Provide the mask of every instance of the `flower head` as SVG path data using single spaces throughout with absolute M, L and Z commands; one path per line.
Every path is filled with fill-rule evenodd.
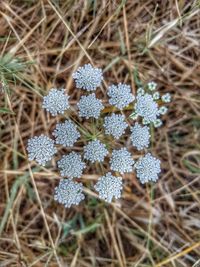
M 108 93 L 107 93 L 110 98 L 109 101 L 110 104 L 115 106 L 116 107 L 121 110 L 127 106 L 132 102 L 133 102 L 135 98 L 131 92 L 131 88 L 130 86 L 125 84 L 120 83 L 117 85 L 113 85 L 109 86 L 108 91 Z
M 95 140 L 90 142 L 84 147 L 84 159 L 86 159 L 92 162 L 93 163 L 97 161 L 102 163 L 105 157 L 108 153 L 108 149 L 107 151 L 105 144 L 102 144 L 99 140 Z
M 124 174 L 123 173 L 131 172 L 133 170 L 134 160 L 133 160 L 130 152 L 128 152 L 126 148 L 122 148 L 118 150 L 113 150 L 112 155 L 110 161 L 110 166 L 111 170 Z
M 148 147 L 149 145 L 150 140 L 149 127 L 147 126 L 141 126 L 140 124 L 136 123 L 135 124 L 131 129 L 131 133 L 132 131 L 130 138 L 132 142 L 133 146 L 134 146 L 138 149 L 136 150 L 141 150 Z
M 160 164 L 160 160 L 154 157 L 149 153 L 146 154 L 146 155 L 142 157 L 137 161 L 135 165 L 137 176 L 140 179 L 141 183 L 146 183 L 151 181 L 155 181 L 154 182 L 158 180 L 158 175 L 161 171 Z
M 63 156 L 58 162 L 58 167 L 60 170 L 61 176 L 66 177 L 64 176 L 71 178 L 80 178 L 83 172 L 83 170 L 86 166 L 84 162 L 83 163 L 80 154 L 77 153 L 73 151 L 73 152 Z
M 63 179 L 61 180 L 60 181 L 58 187 L 55 188 L 55 190 L 54 199 L 65 206 L 66 208 L 70 208 L 72 204 L 73 205 L 78 205 L 85 197 L 83 193 L 82 194 L 83 188 L 83 187 L 82 183 L 73 182 L 72 180 L 68 179 Z
M 60 123 L 56 125 L 56 129 L 54 130 L 52 134 L 56 137 L 56 144 L 60 144 L 67 147 L 72 147 L 77 140 L 80 136 L 80 134 L 77 129 L 76 125 L 70 120 L 66 120 L 64 123 Z
M 84 117 L 88 119 L 88 118 L 92 117 L 97 119 L 100 115 L 101 110 L 105 107 L 103 106 L 102 102 L 99 99 L 98 100 L 93 92 L 92 94 L 91 94 L 87 96 L 82 96 L 80 100 L 77 105 L 78 105 L 79 111 L 79 115 L 80 117 Z
M 141 95 L 137 96 L 137 100 L 135 106 L 135 110 L 138 115 L 142 117 L 147 121 L 150 123 L 156 120 L 158 115 L 158 104 L 154 101 L 152 96 L 150 94 L 146 94 L 142 96 Z
M 32 138 L 29 139 L 28 142 L 27 148 L 29 160 L 34 160 L 34 159 L 40 164 L 44 166 L 46 163 L 47 162 L 52 159 L 53 156 L 57 151 L 54 145 L 54 141 L 48 137 L 43 135 L 39 135 L 41 136 L 36 136 Z
M 99 178 L 98 181 L 94 187 L 97 192 L 99 193 L 99 197 L 110 203 L 111 202 L 113 197 L 117 199 L 121 197 L 122 185 L 122 179 L 121 177 L 117 177 L 113 176 L 110 172 L 106 174 L 106 175 Z
M 52 116 L 56 116 L 58 114 L 63 114 L 65 110 L 69 109 L 69 101 L 68 103 L 69 96 L 66 95 L 64 89 L 59 90 L 54 88 L 52 88 L 49 92 L 49 94 L 48 95 L 43 97 L 43 102 L 42 107 L 51 113 Z
M 114 136 L 114 138 L 119 139 L 120 136 L 125 133 L 125 129 L 129 126 L 128 125 L 125 121 L 125 116 L 120 114 L 116 114 L 114 112 L 111 116 L 107 116 L 105 117 L 103 126 L 105 127 L 105 133 Z
M 167 103 L 171 102 L 171 97 L 170 93 L 165 93 L 167 94 L 164 94 L 161 98 L 163 102 Z
M 92 91 L 96 90 L 96 88 L 100 86 L 103 79 L 102 70 L 98 68 L 94 68 L 91 64 L 85 64 L 83 67 L 79 67 L 76 72 L 72 74 L 73 79 L 74 78 L 76 85 L 77 88 L 81 88 L 86 90 L 88 91 Z

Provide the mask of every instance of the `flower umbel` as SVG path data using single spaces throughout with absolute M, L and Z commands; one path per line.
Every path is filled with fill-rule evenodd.
M 59 90 L 54 88 L 52 88 L 47 96 L 44 96 L 43 101 L 42 107 L 51 113 L 52 116 L 55 116 L 59 114 L 63 114 L 69 107 L 69 103 L 68 102 L 69 96 L 66 95 L 64 89 Z
M 120 83 L 117 85 L 113 85 L 109 86 L 108 91 L 108 93 L 107 93 L 110 98 L 109 101 L 110 104 L 116 107 L 121 110 L 126 107 L 132 102 L 133 102 L 135 98 L 131 92 L 131 88 L 130 86 L 125 84 Z
M 137 114 L 142 117 L 147 121 L 150 123 L 150 122 L 154 122 L 157 118 L 158 114 L 159 116 L 158 109 L 158 104 L 156 103 L 151 95 L 146 93 L 145 95 L 138 95 L 136 99 L 135 109 Z
M 64 179 L 60 180 L 58 187 L 55 188 L 55 190 L 54 199 L 65 206 L 66 208 L 70 208 L 73 205 L 78 205 L 85 197 L 83 193 L 82 194 L 83 188 L 83 187 L 82 183 L 73 182 L 72 180 L 68 179 Z
M 121 173 L 121 174 L 131 172 L 133 171 L 134 160 L 133 160 L 130 152 L 125 148 L 122 148 L 118 150 L 113 150 L 112 155 L 110 161 L 110 166 L 111 170 Z
M 108 86 L 107 94 L 109 99 L 105 99 L 101 100 L 97 98 L 94 92 L 97 88 L 101 86 L 101 92 L 96 94 L 99 96 L 106 95 L 101 84 L 103 79 L 102 70 L 94 67 L 90 63 L 78 68 L 72 75 L 77 88 L 85 90 L 84 94 L 81 95 L 76 107 L 70 106 L 68 101 L 69 96 L 65 94 L 64 89 L 59 90 L 53 87 L 43 99 L 43 108 L 50 112 L 54 116 L 68 111 L 65 115 L 65 121 L 57 123 L 52 135 L 54 136 L 55 141 L 44 135 L 34 137 L 28 140 L 27 151 L 30 160 L 36 160 L 39 164 L 43 165 L 51 159 L 57 151 L 56 145 L 59 145 L 59 151 L 67 151 L 67 154 L 61 156 L 57 162 L 57 165 L 61 175 L 65 179 L 61 179 L 59 184 L 55 189 L 54 199 L 68 208 L 74 205 L 78 205 L 85 197 L 83 193 L 83 184 L 73 180 L 80 178 L 83 183 L 89 171 L 93 171 L 94 175 L 99 177 L 94 187 L 99 194 L 99 198 L 104 200 L 110 203 L 113 199 L 117 199 L 121 197 L 123 184 L 122 177 L 118 177 L 118 173 L 125 176 L 124 174 L 135 172 L 141 183 L 145 183 L 158 180 L 158 176 L 161 171 L 160 165 L 160 161 L 145 150 L 150 151 L 149 144 L 153 127 L 158 127 L 162 125 L 161 115 L 165 115 L 168 109 L 166 103 L 170 102 L 171 98 L 170 94 L 160 95 L 155 82 L 150 82 L 146 85 L 142 83 L 139 79 L 135 82 L 141 87 L 137 90 L 136 98 L 132 93 L 129 85 L 122 83 Z M 133 154 L 135 158 L 140 157 L 135 164 Z M 144 148 L 146 154 L 141 155 Z M 136 150 L 140 151 L 139 156 Z M 60 149 L 60 145 L 65 147 Z M 79 90 L 79 95 L 82 91 L 83 90 Z M 129 109 L 133 109 L 131 113 Z M 104 108 L 103 100 L 105 104 Z
M 98 100 L 93 92 L 92 94 L 91 94 L 87 96 L 82 96 L 80 100 L 77 105 L 79 109 L 79 115 L 80 117 L 84 117 L 87 119 L 89 119 L 91 117 L 97 119 L 100 115 L 100 114 L 101 111 L 104 107 L 102 103 L 99 99 Z
M 119 139 L 121 135 L 125 133 L 125 129 L 129 126 L 128 125 L 125 121 L 125 116 L 120 114 L 114 114 L 114 112 L 111 116 L 107 116 L 104 118 L 104 122 L 103 126 L 105 127 L 105 133 L 108 134 L 112 135 L 114 138 Z
M 51 160 L 54 155 L 57 151 L 54 145 L 54 141 L 48 137 L 43 135 L 37 136 L 36 136 L 28 140 L 28 143 L 27 148 L 29 160 L 34 160 L 34 159 L 40 164 L 44 166 L 49 160 Z
M 103 162 L 105 157 L 108 153 L 107 149 L 106 148 L 105 144 L 101 143 L 99 140 L 95 140 L 90 142 L 84 147 L 84 159 L 91 161 L 93 163 L 97 161 L 99 162 Z
M 141 183 L 146 183 L 152 181 L 154 182 L 158 180 L 158 175 L 161 171 L 160 166 L 160 160 L 154 157 L 149 153 L 146 154 L 146 155 L 142 157 L 137 161 L 135 165 L 137 177 L 139 178 Z
M 135 123 L 134 127 L 131 128 L 131 131 L 132 133 L 130 137 L 131 140 L 133 145 L 134 146 L 138 149 L 136 150 L 141 150 L 148 147 L 149 146 L 150 138 L 149 127 L 147 126 L 142 126 L 140 125 L 141 124 Z
M 98 68 L 94 68 L 91 64 L 86 64 L 82 67 L 79 67 L 76 72 L 72 74 L 73 79 L 74 78 L 76 85 L 77 88 L 81 88 L 88 91 L 92 91 L 96 90 L 96 88 L 100 86 L 103 79 L 102 70 Z
M 117 199 L 121 197 L 122 185 L 122 179 L 121 177 L 117 177 L 113 176 L 110 172 L 104 176 L 100 177 L 94 187 L 97 192 L 99 193 L 99 197 L 104 200 L 110 203 L 112 201 L 113 197 L 116 199 Z
M 66 120 L 64 123 L 60 123 L 56 125 L 56 128 L 52 134 L 53 135 L 56 137 L 56 144 L 60 144 L 66 147 L 72 147 L 76 141 L 77 141 L 80 136 L 80 134 L 77 129 L 77 127 L 71 120 Z
M 80 178 L 86 165 L 83 161 L 82 163 L 81 155 L 73 151 L 67 155 L 64 155 L 58 162 L 58 167 L 60 170 L 61 176 L 71 178 Z

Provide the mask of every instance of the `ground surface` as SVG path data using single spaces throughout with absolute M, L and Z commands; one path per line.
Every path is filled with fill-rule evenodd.
M 146 1 L 133 0 L 123 1 L 82 1 L 14 0 L 1 2 L 0 11 L 0 73 L 1 77 L 0 136 L 0 266 L 63 266 L 80 267 L 103 266 L 109 267 L 120 266 L 144 267 L 155 266 L 175 266 L 180 267 L 199 266 L 200 262 L 200 106 L 200 14 L 198 1 L 167 0 L 159 1 L 150 0 Z M 48 134 L 54 127 L 57 119 L 47 115 L 41 108 L 42 96 L 53 86 L 63 87 L 72 95 L 70 103 L 75 104 L 79 96 L 74 86 L 71 74 L 78 66 L 90 62 L 103 69 L 105 81 L 109 84 L 113 82 L 128 82 L 135 89 L 134 74 L 137 70 L 141 82 L 153 80 L 157 82 L 162 93 L 170 92 L 173 96 L 168 115 L 164 117 L 164 125 L 153 133 L 152 152 L 162 160 L 162 172 L 159 182 L 152 185 L 142 186 L 133 174 L 124 178 L 125 186 L 122 199 L 109 205 L 95 198 L 88 187 L 90 181 L 95 182 L 98 176 L 95 172 L 95 168 L 90 168 L 90 175 L 85 175 L 83 180 L 88 193 L 86 199 L 80 206 L 67 209 L 53 201 L 53 191 L 59 180 L 55 161 L 46 167 L 40 167 L 34 162 L 28 163 L 25 148 L 29 137 L 43 133 Z

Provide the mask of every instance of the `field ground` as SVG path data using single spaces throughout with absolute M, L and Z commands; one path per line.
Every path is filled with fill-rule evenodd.
M 0 266 L 47 267 L 61 266 L 80 267 L 151 267 L 181 267 L 200 266 L 200 8 L 200 2 L 193 0 L 188 1 L 180 0 L 129 0 L 125 1 L 69 0 L 12 0 L 1 1 L 0 12 L 0 144 Z M 95 182 L 98 176 L 94 168 L 90 168 L 90 175 L 85 175 L 83 180 L 87 193 L 86 199 L 81 205 L 66 209 L 53 200 L 53 190 L 60 180 L 55 161 L 45 167 L 41 167 L 34 162 L 28 162 L 25 148 L 30 137 L 43 133 L 48 134 L 53 129 L 58 118 L 49 116 L 41 108 L 42 98 L 52 86 L 64 87 L 71 96 L 71 103 L 75 104 L 81 93 L 75 89 L 71 74 L 81 65 L 90 62 L 103 69 L 106 83 L 127 82 L 135 89 L 134 73 L 138 72 L 138 77 L 143 83 L 154 80 L 158 85 L 160 92 L 170 92 L 173 99 L 169 106 L 169 113 L 164 118 L 164 126 L 154 131 L 152 143 L 152 153 L 162 161 L 162 173 L 158 183 L 145 186 L 141 185 L 134 175 L 127 175 L 122 199 L 109 205 L 93 197 L 88 182 Z

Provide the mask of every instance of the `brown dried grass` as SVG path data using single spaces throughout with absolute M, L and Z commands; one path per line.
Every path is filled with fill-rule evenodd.
M 0 37 L 1 57 L 9 53 L 15 58 L 20 58 L 25 62 L 33 62 L 6 80 L 9 90 L 5 89 L 4 80 L 1 79 L 1 107 L 7 107 L 6 111 L 1 109 L 0 174 L 1 201 L 0 208 L 0 266 L 62 266 L 81 267 L 104 266 L 108 267 L 143 266 L 169 266 L 178 267 L 199 266 L 200 262 L 200 87 L 200 18 L 199 1 L 166 0 L 160 1 L 141 1 L 137 0 L 119 1 L 86 1 L 15 0 L 1 2 L 0 25 Z M 48 168 L 38 167 L 34 162 L 28 163 L 25 149 L 28 137 L 44 132 L 48 134 L 55 124 L 56 119 L 46 115 L 41 108 L 41 95 L 45 94 L 51 86 L 63 86 L 72 96 L 73 104 L 79 96 L 75 90 L 71 75 L 78 66 L 88 61 L 105 70 L 105 80 L 109 83 L 121 81 L 129 82 L 135 91 L 133 72 L 137 68 L 141 81 L 155 80 L 159 85 L 161 92 L 170 92 L 173 96 L 173 101 L 170 105 L 170 112 L 165 118 L 164 126 L 154 133 L 153 153 L 162 160 L 162 175 L 158 183 L 152 186 L 142 187 L 133 176 L 128 176 L 122 199 L 118 202 L 108 205 L 96 199 L 94 194 L 87 188 L 88 197 L 80 206 L 66 209 L 54 202 L 52 195 L 59 178 L 55 162 Z M 96 180 L 97 176 L 94 169 L 92 174 L 84 176 L 85 183 Z

